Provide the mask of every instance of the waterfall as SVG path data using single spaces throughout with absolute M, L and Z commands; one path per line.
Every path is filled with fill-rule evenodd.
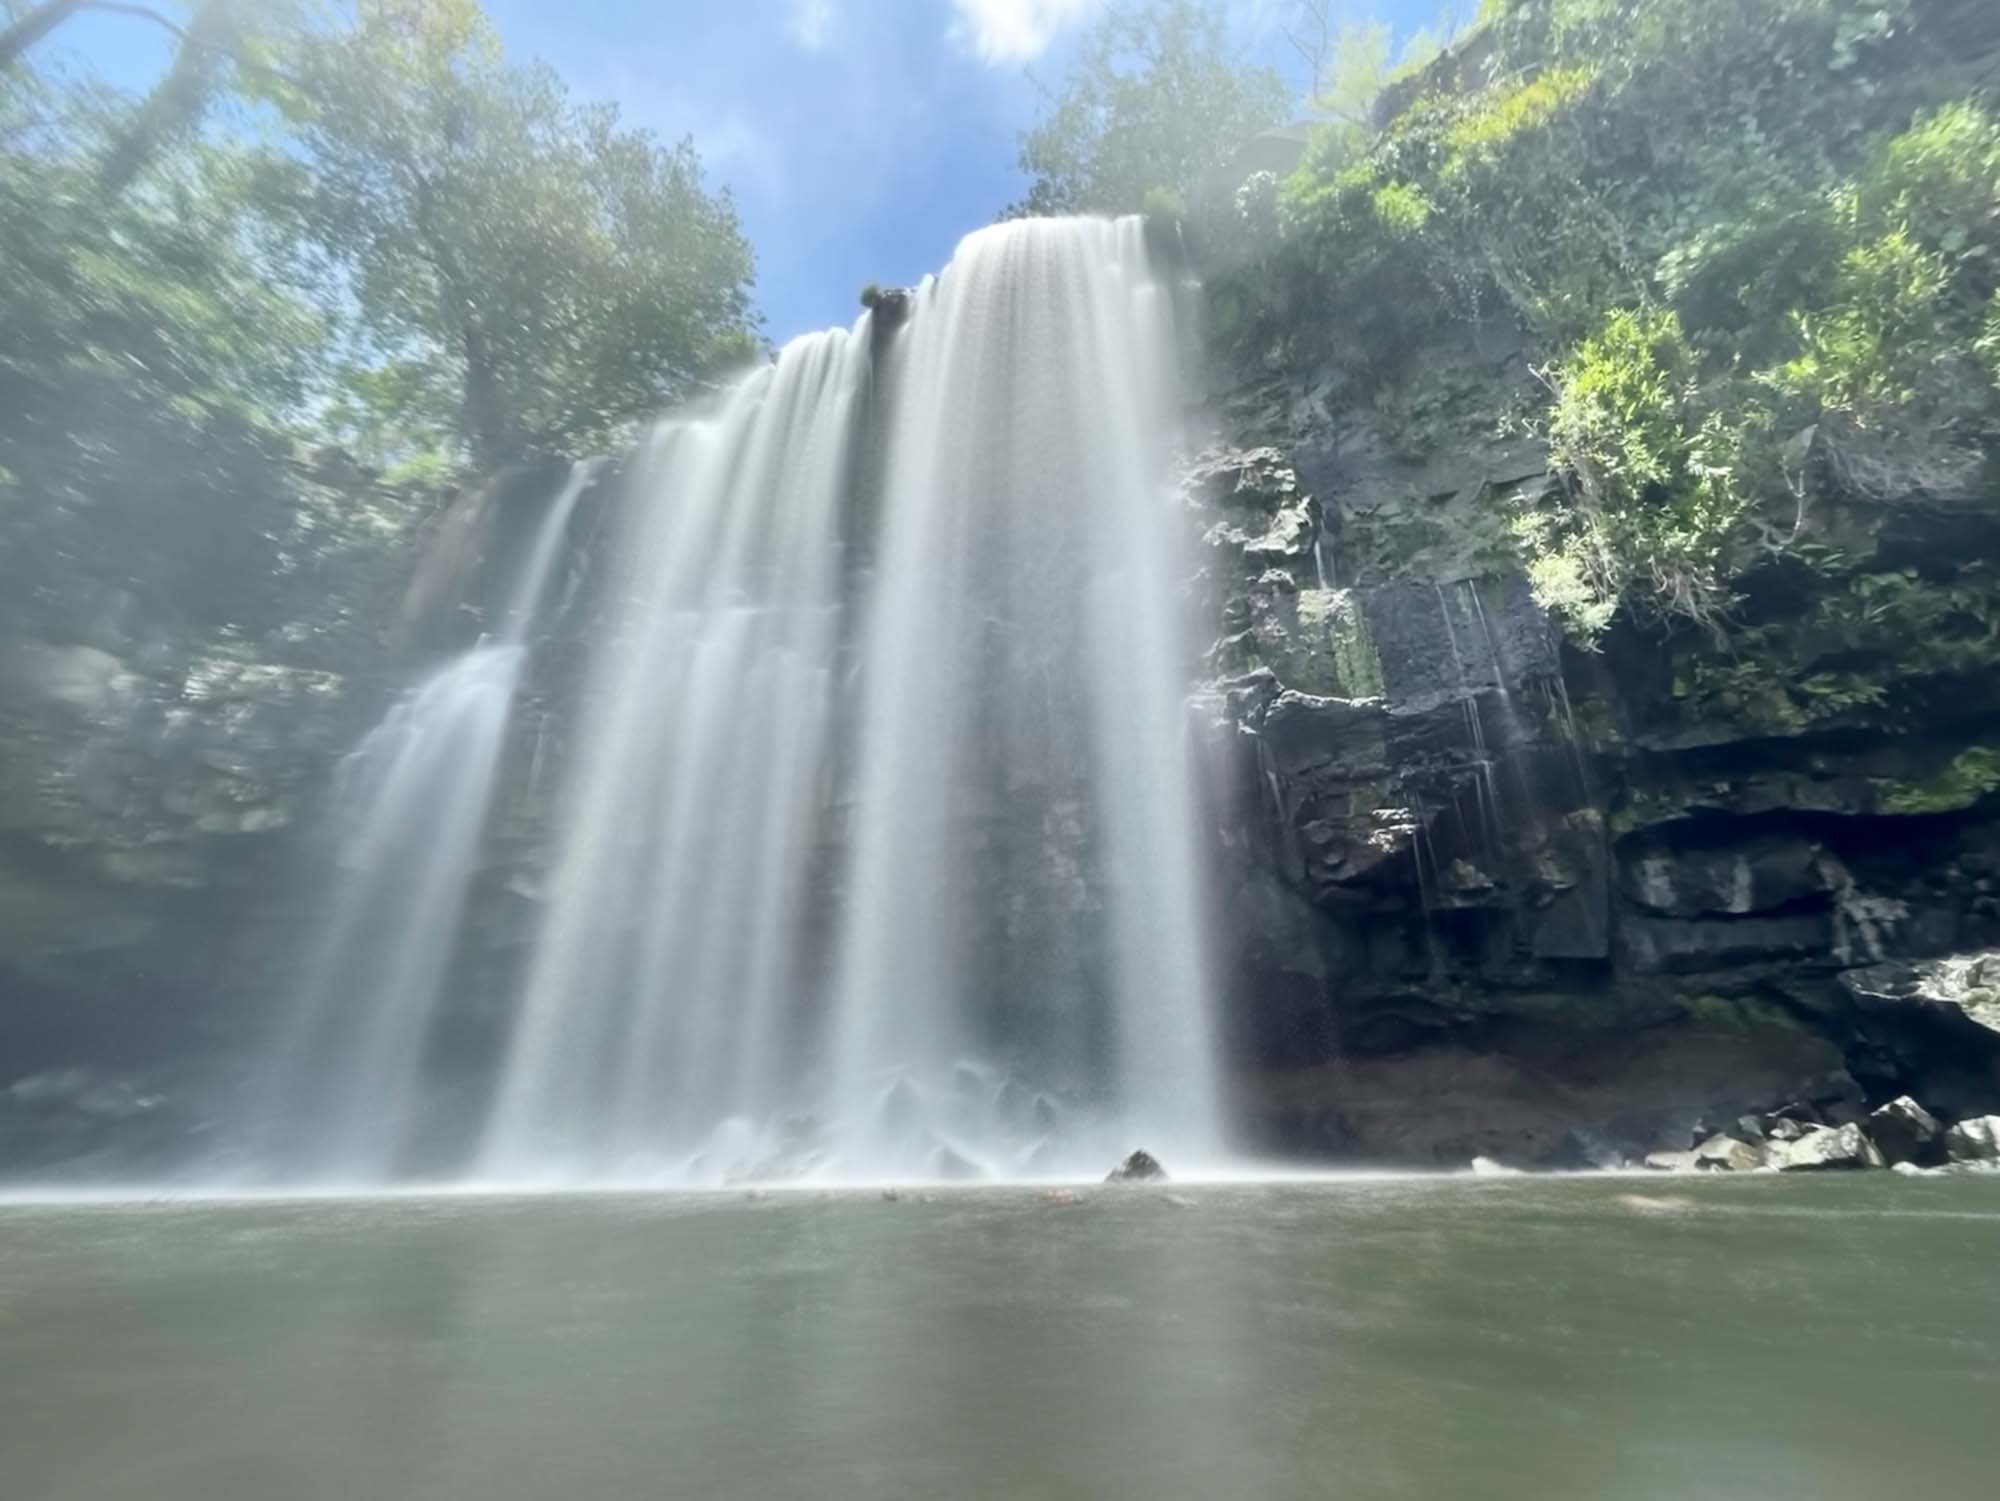
M 559 802 L 558 840 L 478 1163 L 483 1175 L 520 1181 L 720 1181 L 757 1176 L 913 1177 L 1096 1170 L 1139 1143 L 1184 1162 L 1221 1151 L 1220 1103 L 1183 704 L 1190 657 L 1179 630 L 1180 537 L 1164 472 L 1174 450 L 1178 351 L 1172 291 L 1151 269 L 1141 221 L 1022 221 L 973 234 L 892 331 L 873 321 L 799 340 L 705 411 L 665 421 L 640 449 L 625 489 L 614 620 L 594 644 Z
M 484 1154 L 488 1171 L 512 1177 L 595 1176 L 651 1169 L 733 1117 L 773 1125 L 796 1089 L 784 1056 L 795 1002 L 808 982 L 803 941 L 825 794 L 841 619 L 840 513 L 858 407 L 870 373 L 866 338 L 838 330 L 797 340 L 705 414 L 664 423 L 645 444 L 628 485 L 619 619 L 595 648 L 578 730 L 581 747 L 558 805 L 560 838 Z
M 534 622 L 559 559 L 569 519 L 592 471 L 579 464 L 551 505 L 516 574 L 499 633 L 439 667 L 375 727 L 343 764 L 335 892 L 320 919 L 299 982 L 286 1009 L 254 1123 L 273 1169 L 285 1176 L 351 1182 L 378 1181 L 400 1170 L 420 1115 L 423 1066 L 478 862 L 480 842 L 498 779 L 510 711 Z

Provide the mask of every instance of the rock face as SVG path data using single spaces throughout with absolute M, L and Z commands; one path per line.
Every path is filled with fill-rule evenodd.
M 318 840 L 339 787 L 339 764 L 421 667 L 480 636 L 501 606 L 510 562 L 554 487 L 547 467 L 502 477 L 435 511 L 435 498 L 382 488 L 370 475 L 320 454 L 308 480 L 325 511 L 373 531 L 372 566 L 303 572 L 291 591 L 292 620 L 254 635 L 113 610 L 80 626 L 67 602 L 10 569 L 19 560 L 0 554 L 0 783 L 0 1175 L 132 1178 L 178 1166 L 213 1149 L 228 1100 L 267 1037 L 266 1010 L 289 982 L 301 944 L 300 907 L 327 895 L 298 876 L 329 867 Z
M 1955 498 L 1940 497 L 1934 465 L 1903 488 L 1855 435 L 1816 430 L 1802 438 L 1812 539 L 1841 549 L 1874 590 L 1867 608 L 1784 564 L 1750 573 L 1735 643 L 1616 627 L 1596 655 L 1573 650 L 1537 606 L 1504 536 L 1509 503 L 1551 483 L 1544 454 L 1506 419 L 1535 381 L 1512 331 L 1468 326 L 1423 354 L 1423 370 L 1392 398 L 1336 368 L 1258 372 L 1215 402 L 1215 439 L 1187 468 L 1183 497 L 1208 548 L 1203 580 L 1219 628 L 1194 710 L 1217 832 L 1226 1024 L 1258 1146 L 1303 1157 L 1446 1166 L 1477 1156 L 1551 1166 L 1627 1160 L 1795 1101 L 1834 1129 L 1902 1097 L 1945 1120 L 2000 1111 L 2000 654 L 1934 639 L 1913 622 L 2000 600 L 1974 559 L 2000 552 L 2000 507 L 1970 470 Z M 1899 1111 L 1881 1126 L 1894 1154 L 1923 1153 L 1921 1123 Z
M 1643 1161 L 1710 1170 L 1995 1160 L 2000 1100 L 2000 654 L 1993 647 L 2000 522 L 1989 475 L 1962 464 L 1911 475 L 1831 427 L 1797 436 L 1806 541 L 1838 552 L 1872 591 L 1864 601 L 1789 563 L 1747 576 L 1733 645 L 1617 627 L 1594 655 L 1567 645 L 1508 558 L 1507 508 L 1552 484 L 1543 452 L 1510 417 L 1535 380 L 1515 331 L 1466 325 L 1394 394 L 1329 370 L 1256 371 L 1212 399 L 1213 432 L 1186 465 L 1181 500 L 1202 550 L 1189 608 L 1212 627 L 1189 717 L 1210 846 L 1223 1041 L 1250 1148 L 1317 1161 L 1456 1167 L 1472 1160 L 1563 1167 Z M 0 1171 L 96 1159 L 120 1140 L 190 1141 L 211 1122 L 182 1106 L 191 1051 L 254 1034 L 255 1007 L 283 983 L 287 880 L 335 782 L 334 767 L 418 664 L 469 644 L 491 625 L 515 554 L 557 478 L 545 468 L 502 478 L 436 513 L 406 551 L 422 562 L 378 586 L 337 650 L 315 636 L 164 638 L 111 630 L 83 641 L 11 609 L 0 650 Z M 541 889 L 549 810 L 520 775 L 505 806 L 465 953 L 467 996 L 504 995 Z M 1031 957 L 995 988 L 1057 1006 L 1068 982 L 1032 937 L 1096 921 L 1089 881 L 992 882 L 980 911 L 996 955 Z M 1036 817 L 994 816 L 982 870 L 1058 869 L 1086 832 L 1053 777 Z M 561 726 L 586 617 L 547 642 L 519 721 Z

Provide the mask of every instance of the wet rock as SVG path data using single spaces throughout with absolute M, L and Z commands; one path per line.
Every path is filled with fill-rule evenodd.
M 1796 1140 L 1776 1146 L 1770 1152 L 1771 1165 L 1784 1172 L 1878 1168 L 1885 1165 L 1882 1154 L 1859 1126 L 1852 1123 L 1837 1127 L 1807 1127 L 1804 1134 Z
M 1722 1133 L 1716 1133 L 1697 1146 L 1694 1153 L 1697 1168 L 1714 1171 L 1752 1171 L 1764 1165 L 1764 1154 L 1753 1145 Z
M 1751 915 L 1814 898 L 1825 890 L 1816 846 L 1805 840 L 1773 837 L 1724 848 L 1647 852 L 1625 862 L 1620 871 L 1620 888 L 1630 901 L 1655 915 L 1678 918 Z
M 863 306 L 875 315 L 876 332 L 880 334 L 893 330 L 907 320 L 912 305 L 913 289 L 903 288 L 883 288 L 872 285 L 863 289 L 860 299 Z
M 1162 1164 L 1149 1153 L 1143 1150 L 1135 1150 L 1107 1175 L 1106 1182 L 1131 1182 L 1164 1181 L 1168 1175 Z
M 1833 943 L 1832 917 L 1825 911 L 1816 911 L 1747 918 L 1666 919 L 1635 916 L 1623 926 L 1622 935 L 1630 964 L 1640 971 L 1693 974 L 1775 961 L 1798 960 L 1826 953 Z
M 1989 950 L 1918 962 L 1886 962 L 1848 971 L 1840 976 L 1841 985 L 1861 1007 L 1878 1012 L 1911 1007 L 1967 1020 L 1989 1032 L 2000 1033 L 2000 950 Z
M 1959 1121 L 1945 1133 L 1945 1148 L 1950 1161 L 1955 1164 L 2000 1162 L 2000 1116 L 1986 1116 Z
M 1943 1129 L 1939 1122 L 1915 1100 L 1908 1096 L 1902 1096 L 1876 1109 L 1868 1118 L 1867 1132 L 1891 1166 L 1932 1163 L 1943 1153 Z
M 1183 485 L 1189 502 L 1200 506 L 1260 509 L 1269 512 L 1291 503 L 1299 494 L 1299 480 L 1286 453 L 1273 445 L 1248 448 L 1219 448 L 1206 451 L 1188 466 Z

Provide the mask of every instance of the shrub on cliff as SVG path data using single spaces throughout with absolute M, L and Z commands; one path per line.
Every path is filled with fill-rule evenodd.
M 1730 602 L 1725 559 L 1746 508 L 1742 477 L 1749 431 L 1703 388 L 1700 364 L 1672 312 L 1617 310 L 1552 372 L 1554 398 L 1547 425 L 1552 460 L 1567 479 L 1564 504 L 1525 513 L 1516 521 L 1516 535 L 1526 544 L 1530 576 L 1540 596 L 1587 634 L 1603 629 L 1622 600 L 1715 626 Z
M 1351 130 L 1327 131 L 1282 191 L 1279 250 L 1264 261 L 1265 298 L 1286 317 L 1238 324 L 1391 381 L 1421 358 L 1422 341 L 1448 320 L 1508 318 L 1529 334 L 1549 395 L 1525 421 L 1547 435 L 1564 483 L 1515 524 L 1524 562 L 1546 602 L 1590 640 L 1623 604 L 1725 627 L 1733 572 L 1783 542 L 1783 526 L 1758 523 L 1760 506 L 1798 507 L 1776 437 L 1828 420 L 1927 443 L 1991 441 L 2000 395 L 2000 128 L 1976 87 L 2000 47 L 2000 22 L 1986 8 L 1937 0 L 1490 0 L 1482 70 L 1439 68 L 1374 143 L 1357 156 Z

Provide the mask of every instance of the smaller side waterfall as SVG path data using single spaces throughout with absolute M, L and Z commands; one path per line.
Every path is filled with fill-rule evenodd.
M 498 633 L 438 668 L 372 730 L 344 763 L 335 812 L 340 825 L 334 862 L 338 885 L 309 944 L 300 982 L 281 1021 L 270 1085 L 256 1105 L 258 1133 L 268 1145 L 270 1167 L 288 1177 L 363 1184 L 396 1175 L 417 1125 L 427 1043 L 440 1007 L 501 766 L 510 714 L 526 652 L 577 502 L 589 482 L 591 469 L 574 467 L 518 567 Z

